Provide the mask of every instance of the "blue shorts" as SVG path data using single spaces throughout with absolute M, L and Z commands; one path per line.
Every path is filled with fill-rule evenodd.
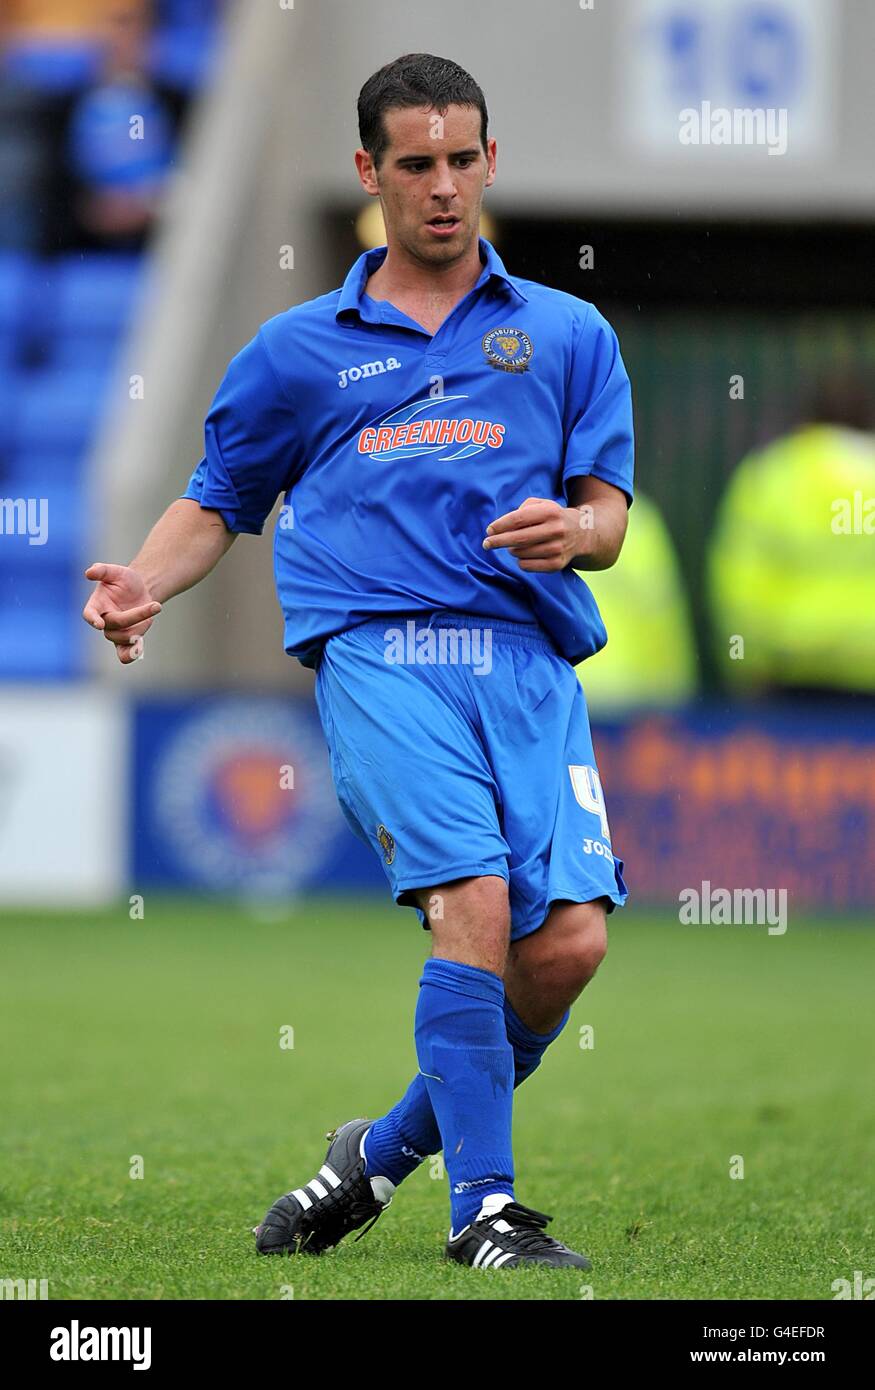
M 435 887 L 461 877 L 497 875 L 508 881 L 512 940 L 539 929 L 554 899 L 584 902 L 606 896 L 609 910 L 627 900 L 622 861 L 613 855 L 583 690 L 574 670 L 539 626 L 463 615 L 418 613 L 372 620 L 328 639 L 317 668 L 316 701 L 329 749 L 332 773 L 341 808 L 353 831 L 379 854 L 396 903 L 415 907 L 424 928 L 428 921 L 411 896 L 411 890 Z

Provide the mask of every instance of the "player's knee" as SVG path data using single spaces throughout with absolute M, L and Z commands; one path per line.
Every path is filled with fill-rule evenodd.
M 510 934 L 510 915 L 507 883 L 495 875 L 456 880 L 447 884 L 422 890 L 417 896 L 420 905 L 426 913 L 431 930 L 436 954 L 503 975 Z
M 568 988 L 579 993 L 593 977 L 607 954 L 607 931 L 605 910 L 601 903 L 569 904 L 562 943 L 562 971 Z

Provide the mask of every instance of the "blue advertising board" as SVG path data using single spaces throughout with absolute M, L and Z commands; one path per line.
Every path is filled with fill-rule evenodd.
M 387 887 L 376 854 L 349 830 L 336 800 L 323 733 L 312 701 L 294 698 L 211 695 L 197 698 L 151 699 L 138 702 L 133 711 L 133 808 L 130 864 L 134 883 L 171 889 L 199 890 L 248 897 L 280 898 L 308 888 Z
M 622 725 L 597 727 L 593 737 L 608 806 L 615 852 L 626 861 L 630 901 L 677 905 L 681 893 L 705 882 L 731 889 L 784 889 L 795 910 L 875 911 L 875 708 L 865 701 L 811 707 L 802 702 L 768 706 L 702 705 L 679 715 L 640 717 Z
M 636 716 L 622 723 L 595 725 L 594 741 L 607 802 L 614 850 L 625 862 L 630 904 L 678 905 L 680 894 L 705 882 L 731 889 L 785 889 L 795 910 L 875 911 L 875 719 L 864 703 L 814 711 L 803 704 L 776 707 L 696 706 L 682 713 Z M 135 706 L 133 720 L 133 807 L 130 862 L 133 884 L 246 897 L 283 898 L 303 890 L 377 891 L 391 901 L 378 853 L 352 834 L 337 803 L 323 734 L 313 702 L 308 699 L 211 695 L 206 697 L 144 700 Z

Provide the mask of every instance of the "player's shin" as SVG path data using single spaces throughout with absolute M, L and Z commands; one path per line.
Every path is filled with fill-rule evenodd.
M 441 1151 L 442 1141 L 424 1076 L 419 1072 L 411 1082 L 403 1098 L 384 1116 L 374 1122 L 365 1139 L 365 1152 L 368 1173 L 387 1176 L 396 1186 L 412 1173 L 427 1156 Z M 506 1034 L 514 1052 L 514 1087 L 518 1086 L 537 1069 L 548 1046 L 558 1038 L 571 1016 L 568 1009 L 559 1024 L 548 1034 L 535 1033 L 521 1020 L 505 995 L 504 1012 Z
M 484 1198 L 498 1193 L 513 1196 L 513 1164 L 511 1134 L 514 1062 L 504 1023 L 504 980 L 487 970 L 433 957 L 424 964 L 417 1007 L 415 1032 L 417 1055 L 440 1131 L 450 1189 L 453 1230 L 457 1232 L 476 1218 Z

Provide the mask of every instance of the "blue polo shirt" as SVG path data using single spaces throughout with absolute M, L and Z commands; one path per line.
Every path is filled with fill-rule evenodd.
M 259 534 L 280 493 L 284 494 L 275 532 L 276 584 L 285 620 L 285 650 L 313 668 L 328 637 L 383 614 L 448 611 L 542 625 L 567 660 L 574 664 L 602 648 L 608 639 L 590 588 L 571 568 L 555 573 L 526 573 L 507 549 L 482 549 L 487 524 L 532 496 L 565 502 L 568 479 L 592 473 L 632 497 L 633 434 L 630 386 L 614 331 L 594 306 L 571 295 L 509 274 L 490 242 L 480 238 L 481 276 L 433 336 L 389 303 L 370 299 L 363 287 L 387 254 L 386 246 L 361 254 L 340 288 L 272 317 L 231 362 L 206 418 L 204 455 L 183 495 L 219 512 L 231 531 Z

